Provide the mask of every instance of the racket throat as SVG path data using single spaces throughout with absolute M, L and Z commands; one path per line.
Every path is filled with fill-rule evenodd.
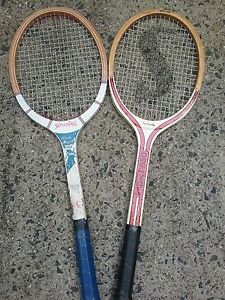
M 141 226 L 142 217 L 144 204 L 145 193 L 148 173 L 150 154 L 153 141 L 150 144 L 149 139 L 143 139 L 143 141 L 139 141 L 139 146 L 138 150 L 135 170 L 134 175 L 133 187 L 132 188 L 130 204 L 128 216 L 127 223 L 128 224 L 132 226 Z
M 78 136 L 80 130 L 78 130 L 68 133 L 55 133 L 61 144 L 63 151 L 66 170 L 69 191 L 71 203 L 73 210 L 73 219 L 75 220 L 86 219 L 86 215 L 84 205 L 83 195 L 80 177 L 78 166 L 77 152 L 76 148 L 76 144 Z

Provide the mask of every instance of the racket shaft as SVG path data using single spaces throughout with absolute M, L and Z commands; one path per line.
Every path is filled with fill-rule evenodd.
M 91 242 L 89 230 L 87 220 L 83 219 L 78 220 L 74 220 L 74 230 L 75 236 L 76 252 L 78 268 L 79 268 L 81 286 L 82 300 L 98 300 L 100 299 L 98 291 L 94 262 Z
M 118 283 L 117 288 L 115 300 L 128 300 L 132 299 L 132 290 L 134 278 L 136 264 L 138 248 L 140 239 L 141 228 L 142 227 L 138 226 L 127 225 L 126 228 L 125 236 L 123 245 L 121 263 L 119 273 Z
M 83 196 L 79 173 L 77 156 L 76 151 L 76 144 L 79 133 L 79 130 L 68 133 L 56 134 L 61 143 L 63 150 L 67 175 L 68 187 L 70 195 L 71 203 L 73 209 L 74 229 L 77 263 L 79 270 L 81 288 L 82 300 L 100 300 L 99 296 L 96 277 L 94 265 L 93 255 L 91 242 L 86 215 L 83 198 Z
M 84 203 L 83 194 L 79 172 L 76 145 L 80 129 L 69 133 L 57 133 L 56 135 L 60 142 L 63 150 L 65 165 L 67 177 L 68 186 L 70 197 L 71 205 L 73 209 L 73 219 L 75 220 L 86 219 L 86 215 Z
M 134 174 L 134 178 L 131 196 L 129 211 L 128 215 L 127 224 L 129 224 L 135 226 L 141 226 L 143 209 L 144 205 L 144 201 L 146 188 L 148 174 L 149 162 L 150 157 L 151 149 L 150 145 L 145 145 L 143 140 L 141 147 L 139 145 L 138 150 L 136 164 Z
M 146 186 L 151 148 L 150 144 L 146 145 L 144 139 L 142 139 L 138 149 L 135 171 L 134 174 L 135 174 L 134 178 L 129 211 L 128 216 L 128 220 L 126 228 L 122 252 L 121 265 L 120 264 L 119 277 L 117 287 L 116 297 L 115 300 L 128 300 L 132 299 L 132 290 L 135 272 L 138 249 L 140 238 L 142 216 Z

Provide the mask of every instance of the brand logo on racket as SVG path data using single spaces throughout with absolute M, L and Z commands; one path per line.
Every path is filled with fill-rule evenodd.
M 57 129 L 61 128 L 66 127 L 76 126 L 77 125 L 76 121 L 67 121 L 69 122 L 56 123 L 55 126 L 56 130 Z
M 148 161 L 148 153 L 145 151 L 140 154 L 139 165 L 138 176 L 137 193 L 139 196 L 142 192 L 145 184 L 145 179 L 147 167 Z

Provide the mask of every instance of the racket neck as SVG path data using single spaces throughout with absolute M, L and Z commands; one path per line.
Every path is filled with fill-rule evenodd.
M 77 140 L 80 130 L 80 129 L 74 131 L 65 133 L 55 133 L 61 144 L 63 151 L 66 170 L 68 185 L 69 192 L 72 206 L 73 210 L 73 219 L 75 220 L 86 219 L 86 215 L 85 211 L 83 198 L 83 194 L 80 177 L 78 166 L 77 151 Z
M 150 156 L 153 143 L 156 137 L 155 130 L 151 128 L 145 129 L 138 128 L 134 131 L 136 131 L 138 142 L 138 147 L 134 177 L 131 195 L 130 202 L 129 212 L 128 213 L 127 224 L 133 226 L 141 226 L 145 195 L 147 180 L 149 165 Z

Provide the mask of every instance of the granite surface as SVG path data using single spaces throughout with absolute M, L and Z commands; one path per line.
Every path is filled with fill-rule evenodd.
M 70 204 L 69 200 L 63 159 L 59 143 L 51 133 L 33 122 L 22 112 L 13 95 L 8 77 L 7 62 L 8 50 L 15 31 L 23 19 L 35 10 L 52 5 L 63 5 L 80 11 L 92 22 L 101 35 L 108 53 L 114 36 L 124 21 L 143 8 L 163 8 L 176 11 L 190 19 L 200 33 L 205 46 L 206 58 L 206 72 L 203 86 L 199 100 L 189 114 L 179 123 L 166 131 L 158 137 L 153 148 L 147 188 L 141 242 L 139 249 L 134 288 L 133 300 L 165 299 L 174 300 L 225 300 L 225 132 L 224 77 L 225 39 L 224 29 L 225 2 L 221 0 L 169 1 L 165 0 L 151 1 L 144 0 L 128 1 L 85 0 L 81 1 L 7 1 L 1 0 L 0 5 L 0 126 L 1 160 L 0 241 L 0 300 L 30 299 L 34 300 L 69 299 L 80 299 L 79 279 L 74 258 L 74 246 Z M 108 92 L 100 111 L 83 130 L 80 136 L 78 149 L 82 182 L 94 248 L 96 267 L 101 299 L 111 299 L 115 289 L 123 234 L 129 202 L 137 145 L 136 138 L 132 129 L 115 110 Z

